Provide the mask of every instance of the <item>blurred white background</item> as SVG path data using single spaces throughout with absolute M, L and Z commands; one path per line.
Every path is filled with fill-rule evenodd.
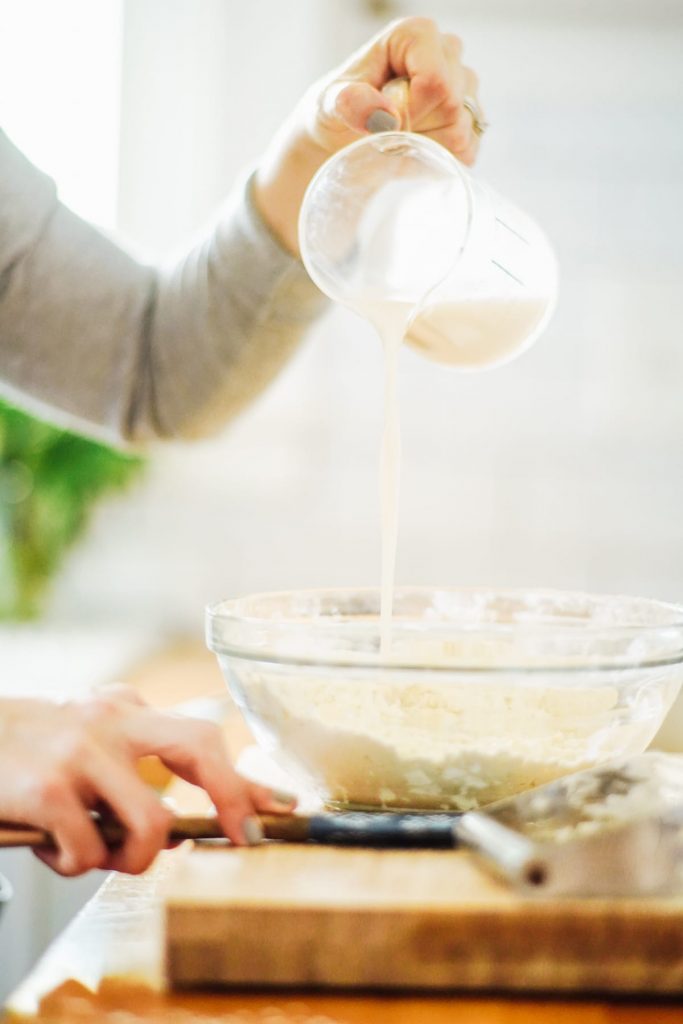
M 540 584 L 682 598 L 683 303 L 683 6 L 661 3 L 420 2 L 384 4 L 381 18 L 362 0 L 236 3 L 229 0 L 135 0 L 124 7 L 123 32 L 110 31 L 111 48 L 123 47 L 116 229 L 146 257 L 165 257 L 186 244 L 211 214 L 240 170 L 252 162 L 310 79 L 339 60 L 391 15 L 427 11 L 465 38 L 466 58 L 482 77 L 482 99 L 492 125 L 477 171 L 535 215 L 557 245 L 562 270 L 561 301 L 555 320 L 535 350 L 507 368 L 474 376 L 459 375 L 404 352 L 402 381 L 405 451 L 398 582 Z M 214 441 L 160 450 L 137 493 L 103 506 L 88 540 L 75 553 L 55 592 L 54 614 L 144 618 L 200 631 L 205 601 L 261 588 L 377 582 L 379 572 L 377 462 L 381 394 L 379 345 L 365 323 L 338 309 L 316 328 L 292 365 L 265 397 Z M 67 102 L 41 113 L 48 126 L 64 119 L 66 130 L 53 170 L 61 171 L 70 141 L 82 131 L 72 158 L 82 180 L 98 179 L 104 152 L 90 112 Z M 22 85 L 35 96 L 40 74 L 28 50 Z M 102 78 L 103 108 L 109 117 L 111 80 L 119 73 L 113 62 Z
M 0 88 L 5 129 L 58 181 L 65 201 L 118 235 L 146 259 L 165 259 L 188 244 L 210 217 L 240 171 L 252 162 L 305 87 L 393 16 L 428 13 L 464 39 L 466 61 L 477 70 L 490 128 L 477 172 L 539 219 L 556 245 L 561 265 L 561 300 L 555 320 L 537 346 L 515 364 L 485 374 L 462 376 L 404 352 L 402 369 L 404 451 L 398 583 L 541 585 L 627 592 L 683 601 L 683 3 L 673 0 L 418 0 L 409 3 L 360 0 L 97 0 L 0 2 Z M 105 502 L 55 587 L 49 619 L 127 624 L 200 635 L 205 602 L 258 589 L 313 585 L 378 583 L 379 571 L 377 472 L 381 394 L 379 346 L 368 327 L 346 311 L 334 310 L 315 329 L 291 365 L 264 397 L 216 440 L 154 451 L 148 474 L 128 495 Z

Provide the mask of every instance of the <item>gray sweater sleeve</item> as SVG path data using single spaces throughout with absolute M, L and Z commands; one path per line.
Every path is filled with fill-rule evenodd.
M 0 394 L 73 427 L 113 439 L 141 441 L 154 437 L 190 438 L 211 433 L 259 393 L 277 373 L 325 302 L 308 278 L 301 264 L 278 245 L 251 204 L 248 185 L 233 192 L 210 235 L 180 262 L 166 270 L 144 266 L 60 203 L 52 180 L 28 162 L 0 130 Z

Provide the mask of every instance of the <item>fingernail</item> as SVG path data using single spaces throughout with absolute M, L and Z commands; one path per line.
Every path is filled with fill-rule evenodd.
M 261 844 L 264 839 L 264 832 L 260 820 L 256 817 L 252 816 L 245 819 L 243 823 L 242 829 L 245 841 L 250 846 L 255 846 Z
M 366 130 L 372 133 L 376 133 L 388 131 L 396 131 L 399 127 L 399 122 L 397 118 L 386 110 L 380 109 L 376 109 L 368 118 L 366 122 Z
M 296 796 L 285 791 L 273 790 L 271 794 L 273 800 L 279 803 L 287 805 L 295 803 L 297 799 Z

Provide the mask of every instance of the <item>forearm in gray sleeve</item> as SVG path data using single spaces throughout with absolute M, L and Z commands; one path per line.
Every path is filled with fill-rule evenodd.
M 0 387 L 6 396 L 48 415 L 61 414 L 65 424 L 113 438 L 142 441 L 155 437 L 196 437 L 215 430 L 267 385 L 291 353 L 325 303 L 298 262 L 278 245 L 253 209 L 244 188 L 236 191 L 208 239 L 167 272 L 144 266 L 57 201 L 52 183 L 14 150 L 9 161 L 0 136 Z
M 275 242 L 250 202 L 248 187 L 235 193 L 207 241 L 168 273 L 159 275 L 155 315 L 151 320 L 149 342 L 144 348 L 150 363 L 138 379 L 149 381 L 157 394 L 144 396 L 140 406 L 155 409 L 155 431 L 162 435 L 201 436 L 217 428 L 227 417 L 235 414 L 267 385 L 294 351 L 307 327 L 325 307 L 325 299 L 309 279 L 299 261 L 290 256 Z M 198 360 L 202 373 L 178 371 L 184 361 Z M 138 419 L 133 403 L 133 423 Z

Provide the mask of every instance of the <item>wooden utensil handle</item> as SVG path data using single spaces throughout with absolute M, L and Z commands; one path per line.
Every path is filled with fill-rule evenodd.
M 336 814 L 322 814 L 309 817 L 298 815 L 261 815 L 260 819 L 265 838 L 293 843 L 310 842 L 331 845 L 400 848 L 453 848 L 455 842 L 453 828 L 458 816 L 446 813 L 424 814 L 373 812 L 344 812 Z M 177 843 L 188 839 L 199 840 L 224 838 L 223 833 L 217 818 L 204 816 L 179 816 L 174 819 L 169 835 L 169 843 Z M 55 847 L 52 833 L 20 824 L 0 822 L 0 848 L 23 847 Z M 96 824 L 107 846 L 113 848 L 121 845 L 125 836 L 125 828 L 116 820 L 96 820 Z
M 55 844 L 53 835 L 47 831 L 19 824 L 1 822 L 0 827 L 0 848 L 16 848 L 21 847 L 40 848 L 54 848 Z M 189 839 L 211 839 L 224 837 L 216 818 L 201 816 L 195 817 L 185 816 L 174 819 L 169 835 L 169 842 L 174 843 Z M 98 830 L 108 847 L 115 848 L 123 842 L 126 830 L 122 824 L 115 820 L 97 821 Z
M 0 848 L 54 848 L 55 844 L 54 837 L 50 832 L 18 823 L 0 822 Z M 216 839 L 223 838 L 223 832 L 216 818 L 204 816 L 179 816 L 174 819 L 169 835 L 169 843 L 175 843 L 190 839 Z M 269 816 L 265 815 L 260 818 L 265 838 L 295 842 L 305 841 L 308 837 L 307 819 L 295 816 Z M 98 829 L 107 846 L 113 848 L 122 844 L 126 829 L 117 821 L 97 821 Z
M 41 830 L 22 825 L 17 825 L 3 822 L 0 826 L 0 848 L 39 847 L 54 845 L 50 834 Z

